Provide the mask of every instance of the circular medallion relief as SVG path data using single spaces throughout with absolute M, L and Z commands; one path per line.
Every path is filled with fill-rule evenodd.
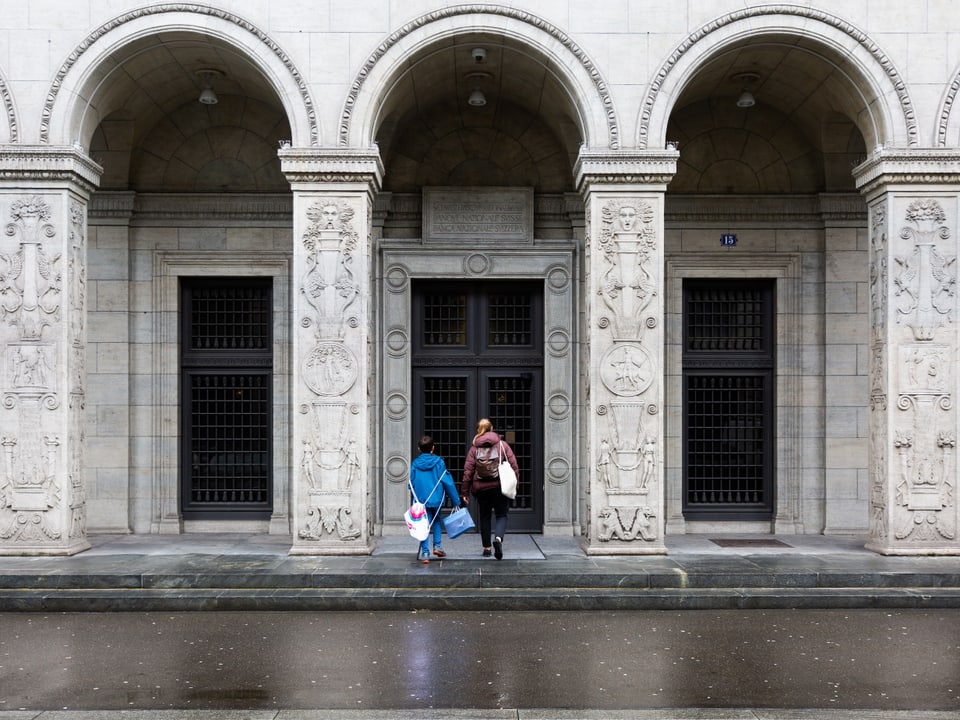
M 655 376 L 655 364 L 648 352 L 641 345 L 629 344 L 618 344 L 606 352 L 600 362 L 600 378 L 605 387 L 614 395 L 628 397 L 637 396 L 649 388 Z
M 310 390 L 319 396 L 339 396 L 348 391 L 356 381 L 358 374 L 358 363 L 353 353 L 344 344 L 337 342 L 320 342 L 308 352 L 301 363 L 301 375 Z

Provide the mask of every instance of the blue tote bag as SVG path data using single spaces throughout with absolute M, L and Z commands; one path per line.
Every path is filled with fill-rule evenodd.
M 449 537 L 453 539 L 474 528 L 475 524 L 467 508 L 461 507 L 443 519 L 445 529 Z

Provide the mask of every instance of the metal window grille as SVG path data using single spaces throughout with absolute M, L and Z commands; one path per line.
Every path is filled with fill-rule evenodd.
M 468 414 L 468 380 L 464 377 L 424 377 L 423 382 L 423 432 L 432 436 L 438 447 L 436 451 L 444 460 L 453 477 L 455 485 L 459 488 L 460 478 L 457 470 L 463 467 L 466 447 L 462 440 L 467 432 L 464 421 Z
M 269 503 L 269 455 L 268 438 L 264 430 L 268 426 L 269 398 L 268 386 L 269 376 L 261 374 L 235 374 L 227 375 L 202 373 L 191 376 L 190 398 L 191 430 L 190 447 L 192 468 L 189 500 L 194 504 L 263 505 Z
M 523 376 L 489 377 L 488 392 L 488 403 L 490 410 L 490 418 L 496 431 L 509 439 L 512 432 L 513 441 L 509 443 L 516 457 L 520 472 L 516 498 L 512 502 L 513 508 L 530 508 L 533 502 L 532 493 L 531 471 L 533 457 L 532 426 L 533 391 L 531 378 Z
M 488 299 L 488 342 L 490 346 L 508 347 L 513 346 L 528 346 L 532 345 L 533 325 L 533 310 L 530 296 L 526 294 L 491 294 Z
M 235 286 L 217 284 L 212 286 L 194 286 L 191 296 L 190 331 L 190 348 L 196 350 L 261 350 L 266 348 L 269 341 L 271 306 L 270 287 L 262 284 Z
M 765 390 L 763 376 L 706 376 L 692 375 L 687 377 L 687 502 L 689 506 L 744 505 L 762 506 L 766 503 Z
M 688 352 L 707 351 L 726 352 L 737 351 L 764 352 L 765 299 L 762 288 L 756 287 L 723 288 L 713 287 L 694 288 L 686 292 L 687 334 L 687 348 Z
M 465 295 L 455 294 L 431 294 L 424 297 L 423 310 L 423 341 L 425 346 L 443 346 L 462 347 L 467 344 L 467 299 Z

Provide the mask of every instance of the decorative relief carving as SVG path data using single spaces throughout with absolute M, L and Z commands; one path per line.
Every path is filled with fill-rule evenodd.
M 8 321 L 17 328 L 19 339 L 25 341 L 40 341 L 44 328 L 59 320 L 62 276 L 59 268 L 60 254 L 48 254 L 43 247 L 43 240 L 57 235 L 54 227 L 49 221 L 52 215 L 49 205 L 41 197 L 14 200 L 9 211 L 13 222 L 7 224 L 5 232 L 8 237 L 20 237 L 19 249 L 12 253 L 0 253 L 0 310 Z
M 631 343 L 617 343 L 601 356 L 599 371 L 601 383 L 613 394 L 622 397 L 632 397 L 642 394 L 651 386 L 655 378 L 656 366 L 653 359 L 642 345 Z
M 871 305 L 871 322 L 874 327 L 886 327 L 887 295 L 887 255 L 886 210 L 880 202 L 870 208 L 871 225 L 869 282 Z
M 354 210 L 344 203 L 314 203 L 306 212 L 309 221 L 302 238 L 303 245 L 307 253 L 305 260 L 307 268 L 302 281 L 301 291 L 307 302 L 314 311 L 314 317 L 309 319 L 315 324 L 317 338 L 342 338 L 348 310 L 358 298 L 360 288 L 354 276 L 352 266 L 359 235 L 353 228 Z
M 913 435 L 898 430 L 893 444 L 899 458 L 899 470 L 895 492 L 895 503 L 898 510 L 895 539 L 927 544 L 956 538 L 956 520 L 954 512 L 943 512 L 954 507 L 954 486 L 956 469 L 954 459 L 956 437 L 952 432 L 940 431 L 935 438 L 924 436 L 921 447 L 917 447 Z
M 599 510 L 597 539 L 602 542 L 617 540 L 628 542 L 636 540 L 652 541 L 657 539 L 657 527 L 650 519 L 657 517 L 650 506 L 620 507 L 614 507 L 606 506 Z
M 599 234 L 599 248 L 608 266 L 601 276 L 598 292 L 604 303 L 612 312 L 618 338 L 638 338 L 642 331 L 641 314 L 657 294 L 656 276 L 646 267 L 656 249 L 657 233 L 654 224 L 655 217 L 653 208 L 645 201 L 619 200 L 607 203 L 601 210 L 601 228 Z
M 314 403 L 311 407 L 314 424 L 312 432 L 303 438 L 300 459 L 300 474 L 305 486 L 312 490 L 337 491 L 350 491 L 359 475 L 360 463 L 355 440 L 346 440 L 349 435 L 348 407 L 346 403 Z
M 477 276 L 486 274 L 489 270 L 491 265 L 490 260 L 485 254 L 479 253 L 472 253 L 464 258 L 463 263 L 464 274 L 477 275 Z
M 359 367 L 357 359 L 349 347 L 338 341 L 326 341 L 317 343 L 307 354 L 301 364 L 301 376 L 305 384 L 315 395 L 328 397 L 343 395 L 352 388 L 358 377 Z
M 647 409 L 645 403 L 611 402 L 610 406 L 612 438 L 602 437 L 599 443 L 596 465 L 598 480 L 608 495 L 629 494 L 647 495 L 651 490 L 651 484 L 656 482 L 657 474 L 658 446 L 657 437 L 653 430 L 645 429 L 643 421 Z
M 58 450 L 60 443 L 58 436 L 43 435 L 42 445 L 38 436 L 28 433 L 20 438 L 4 437 L 0 442 L 3 454 L 2 478 L 0 478 L 0 509 L 8 511 L 0 515 L 0 540 L 36 544 L 41 544 L 60 540 L 62 533 L 56 514 L 48 512 L 60 505 L 62 492 L 58 480 Z
M 546 344 L 547 350 L 552 357 L 560 358 L 566 356 L 569 351 L 570 343 L 570 337 L 568 332 L 562 328 L 554 328 L 549 331 L 546 340 Z
M 893 258 L 899 267 L 897 276 L 894 280 L 895 294 L 900 300 L 897 310 L 899 320 L 904 319 L 918 341 L 931 341 L 938 329 L 953 319 L 957 276 L 956 255 L 940 255 L 935 246 L 936 239 L 947 240 L 950 236 L 950 230 L 945 226 L 946 216 L 940 204 L 933 200 L 918 200 L 909 205 L 905 218 L 915 227 L 904 227 L 900 233 L 901 240 L 914 240 L 915 245 L 911 254 Z
M 311 491 L 309 495 L 309 505 L 307 509 L 298 534 L 301 539 L 316 541 L 322 540 L 327 536 L 334 536 L 341 541 L 349 541 L 358 539 L 363 532 L 354 522 L 349 504 L 338 504 L 338 502 L 349 503 L 349 496 L 345 497 L 339 493 L 327 493 L 320 491 Z

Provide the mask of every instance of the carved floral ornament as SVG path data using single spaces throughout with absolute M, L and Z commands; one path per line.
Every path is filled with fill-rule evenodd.
M 953 322 L 957 279 L 956 255 L 941 254 L 937 249 L 936 241 L 950 239 L 950 230 L 945 224 L 947 215 L 936 200 L 917 200 L 908 206 L 905 216 L 909 225 L 900 230 L 900 239 L 915 242 L 911 254 L 893 257 L 898 271 L 894 278 L 895 296 L 900 299 L 897 308 L 898 322 L 904 321 L 912 330 L 917 341 L 931 341 L 937 330 L 947 322 Z

